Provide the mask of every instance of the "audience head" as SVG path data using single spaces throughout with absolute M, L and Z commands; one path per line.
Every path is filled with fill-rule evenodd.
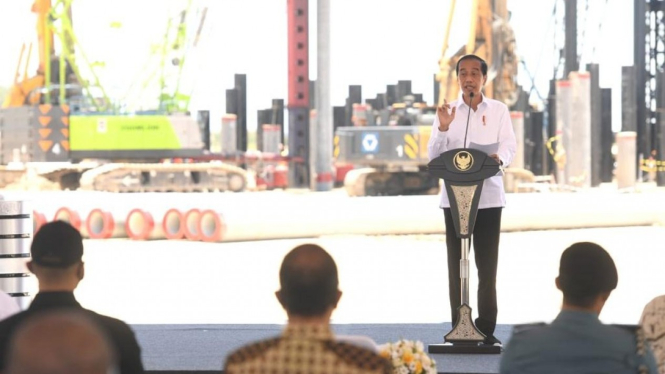
M 584 308 L 592 308 L 601 297 L 603 304 L 611 292 L 616 288 L 618 281 L 617 269 L 610 255 L 600 246 L 594 243 L 586 242 L 580 242 L 572 245 L 565 250 L 561 256 L 559 274 L 556 282 L 559 289 L 563 292 L 565 304 L 575 307 Z
M 281 288 L 277 293 L 278 300 L 286 310 L 290 317 L 296 316 L 307 317 L 325 316 L 337 306 L 341 293 L 338 289 L 338 276 L 336 264 L 331 256 L 320 246 L 313 244 L 305 244 L 296 247 L 284 257 L 280 270 L 280 284 Z
M 116 367 L 115 356 L 109 342 L 100 329 L 83 314 L 72 312 L 57 311 L 37 314 L 27 319 L 18 328 L 11 339 L 8 357 L 7 374 L 67 374 L 71 373 L 102 374 L 114 373 Z
M 81 235 L 73 226 L 63 221 L 53 221 L 42 226 L 34 236 L 31 246 L 31 260 L 28 264 L 29 269 L 36 275 L 40 282 L 40 288 L 55 283 L 66 283 L 68 288 L 74 289 L 83 276 L 83 264 L 82 260 L 83 250 L 83 243 Z

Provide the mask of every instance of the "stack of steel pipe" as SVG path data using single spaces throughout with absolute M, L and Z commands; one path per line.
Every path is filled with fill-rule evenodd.
M 57 209 L 53 217 L 53 221 L 60 220 L 68 223 L 81 232 L 81 234 L 84 238 L 88 236 L 86 225 L 84 220 L 82 220 L 78 209 L 73 209 L 69 207 L 63 206 Z
M 86 219 L 86 227 L 89 237 L 93 239 L 126 238 L 127 234 L 125 230 L 125 221 L 128 215 L 129 208 L 123 207 L 110 207 L 108 206 L 103 208 L 95 208 L 91 210 Z
M 442 216 L 436 196 L 408 197 L 382 197 L 349 199 L 345 197 L 317 196 L 308 196 L 308 200 L 296 205 L 293 199 L 283 199 L 277 198 L 267 203 L 252 200 L 227 202 L 222 206 L 214 206 L 199 213 L 199 232 L 203 241 L 236 241 L 290 238 L 313 237 L 328 235 L 405 234 L 442 232 Z
M 62 192 L 54 197 L 49 196 L 50 198 L 58 201 L 58 208 L 53 216 L 53 220 L 60 220 L 68 222 L 79 231 L 83 237 L 89 237 L 87 218 L 95 205 L 100 201 L 104 201 L 112 204 L 107 195 L 94 192 L 80 192 L 69 191 Z M 48 200 L 42 200 L 41 204 L 44 205 L 51 202 Z
M 148 208 L 144 207 L 133 209 L 129 212 L 125 221 L 125 230 L 129 238 L 135 240 L 164 239 L 181 239 L 185 237 L 184 215 L 180 210 L 173 208 L 167 210 L 155 208 Z

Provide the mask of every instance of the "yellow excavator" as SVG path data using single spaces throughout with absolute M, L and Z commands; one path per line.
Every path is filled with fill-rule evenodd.
M 411 126 L 374 125 L 341 127 L 336 130 L 333 153 L 339 164 L 352 164 L 356 167 L 347 173 L 344 182 L 345 189 L 350 196 L 395 195 L 439 193 L 439 180 L 429 175 L 427 168 L 428 158 L 427 149 L 435 108 L 425 105 L 415 105 L 410 109 L 418 120 L 410 121 Z M 444 99 L 451 101 L 457 98 L 459 89 L 455 69 L 456 64 L 460 57 L 466 54 L 475 54 L 486 60 L 489 66 L 488 81 L 484 89 L 484 95 L 501 101 L 510 106 L 517 102 L 518 90 L 516 81 L 518 61 L 515 51 L 515 36 L 510 26 L 506 0 L 472 0 L 469 36 L 467 43 L 455 53 L 448 57 L 448 48 L 453 19 L 456 13 L 456 0 L 451 0 L 437 79 L 439 83 L 438 105 L 442 104 Z M 393 109 L 405 103 L 393 104 Z

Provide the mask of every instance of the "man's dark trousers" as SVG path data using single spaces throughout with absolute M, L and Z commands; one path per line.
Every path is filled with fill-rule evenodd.
M 496 280 L 502 208 L 493 208 L 479 209 L 477 215 L 472 238 L 476 266 L 478 270 L 478 317 L 475 321 L 476 327 L 487 336 L 493 336 L 496 324 L 497 312 Z M 457 310 L 461 303 L 460 261 L 461 257 L 461 240 L 457 237 L 452 218 L 452 214 L 450 208 L 444 208 L 448 265 L 449 293 L 451 309 L 451 320 L 454 326 L 457 318 Z

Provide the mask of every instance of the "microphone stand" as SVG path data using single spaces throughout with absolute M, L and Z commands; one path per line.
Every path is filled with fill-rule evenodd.
M 468 112 L 466 125 L 464 142 L 463 147 L 465 150 L 467 147 L 466 142 L 467 138 L 469 122 L 470 118 L 470 113 L 472 109 L 471 107 L 474 96 L 474 92 L 470 92 L 469 97 L 469 101 L 468 105 L 469 109 Z

